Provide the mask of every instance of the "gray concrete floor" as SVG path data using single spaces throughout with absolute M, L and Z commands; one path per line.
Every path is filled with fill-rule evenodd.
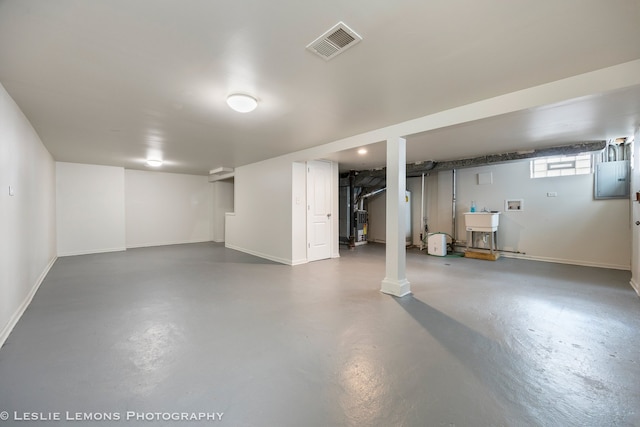
M 384 246 L 372 245 L 341 251 L 341 258 L 292 267 L 275 264 L 210 243 L 138 249 L 115 253 L 59 258 L 0 353 L 0 410 L 9 412 L 5 425 L 117 425 L 332 426 L 640 426 L 640 300 L 629 286 L 630 272 L 507 259 L 495 262 L 458 258 L 437 258 L 410 250 L 407 273 L 414 295 L 398 299 L 378 292 L 384 273 Z M 180 414 L 224 413 L 221 420 L 197 422 L 162 421 Z M 120 421 L 76 421 L 77 415 L 99 417 L 103 414 L 119 414 Z M 40 418 L 59 414 L 61 421 L 16 421 L 35 411 Z M 135 420 L 151 413 L 155 421 Z

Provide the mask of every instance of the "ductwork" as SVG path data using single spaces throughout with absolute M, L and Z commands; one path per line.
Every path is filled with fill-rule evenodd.
M 412 177 L 420 177 L 423 173 L 460 169 L 534 158 L 558 155 L 570 155 L 579 153 L 599 151 L 606 147 L 606 141 L 591 141 L 567 145 L 523 151 L 519 151 L 481 156 L 470 158 L 439 162 L 425 161 L 407 164 L 406 173 L 407 178 Z M 351 174 L 355 175 L 354 186 L 370 189 L 386 187 L 386 167 L 371 170 L 353 171 L 341 175 L 341 178 L 347 178 Z

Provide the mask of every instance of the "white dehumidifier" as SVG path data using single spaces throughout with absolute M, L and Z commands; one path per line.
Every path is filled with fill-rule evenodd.
M 444 234 L 438 233 L 436 234 L 432 234 L 428 235 L 427 242 L 427 252 L 429 255 L 440 256 L 446 256 L 447 252 L 446 235 Z

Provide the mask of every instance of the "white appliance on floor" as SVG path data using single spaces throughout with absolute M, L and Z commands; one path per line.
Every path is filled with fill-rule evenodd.
M 447 253 L 446 236 L 445 234 L 437 233 L 428 235 L 427 242 L 427 252 L 429 255 L 442 256 L 446 256 Z

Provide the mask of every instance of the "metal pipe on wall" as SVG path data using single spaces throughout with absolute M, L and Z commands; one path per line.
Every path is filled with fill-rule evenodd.
M 424 246 L 423 244 L 424 240 L 427 236 L 423 236 L 423 232 L 425 231 L 425 227 L 424 206 L 424 202 L 425 180 L 425 173 L 422 173 L 421 178 L 421 219 L 420 242 L 420 250 L 423 250 Z
M 454 168 L 452 171 L 452 235 L 454 242 L 457 236 L 456 215 L 456 171 Z

